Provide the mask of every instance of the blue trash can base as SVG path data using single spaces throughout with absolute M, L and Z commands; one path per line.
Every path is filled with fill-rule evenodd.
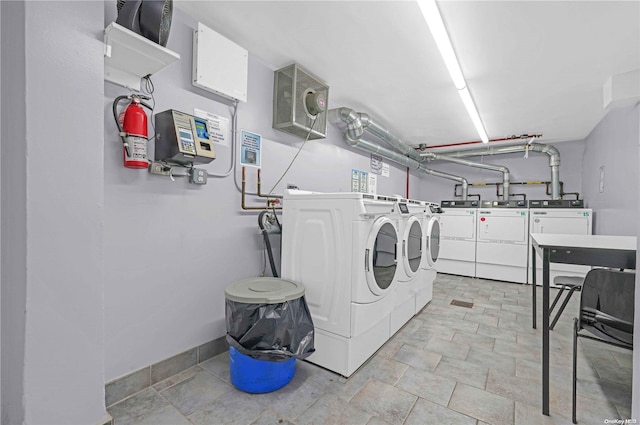
M 229 346 L 230 375 L 232 384 L 238 389 L 248 393 L 265 393 L 277 390 L 288 384 L 292 379 L 295 373 L 295 356 L 289 359 L 281 362 L 274 362 L 263 360 L 259 360 L 243 354 L 237 350 L 233 346 Z

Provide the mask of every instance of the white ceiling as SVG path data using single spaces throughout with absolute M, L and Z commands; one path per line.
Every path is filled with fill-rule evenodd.
M 329 84 L 329 107 L 345 106 L 368 114 L 409 143 L 434 145 L 479 139 L 450 78 L 417 3 L 410 1 L 176 1 L 176 6 L 246 49 L 275 69 L 296 62 Z M 584 139 L 606 113 L 603 107 L 603 86 L 609 76 L 640 69 L 640 1 L 439 1 L 439 7 L 469 87 L 490 139 L 522 134 L 543 133 L 542 143 Z

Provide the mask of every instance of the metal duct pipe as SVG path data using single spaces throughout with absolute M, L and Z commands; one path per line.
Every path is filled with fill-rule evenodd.
M 503 193 L 502 200 L 509 200 L 510 192 L 510 170 L 504 166 L 480 163 L 436 153 L 428 152 L 420 156 L 429 160 L 440 160 L 447 161 L 463 165 L 501 172 L 503 175 Z
M 462 187 L 462 199 L 467 201 L 468 191 L 468 181 L 463 177 L 427 168 L 420 163 L 422 159 L 419 153 L 413 148 L 405 143 L 378 124 L 373 121 L 367 114 L 357 113 L 349 108 L 342 107 L 329 110 L 328 115 L 329 122 L 336 124 L 342 122 L 347 123 L 347 130 L 345 133 L 345 139 L 351 146 L 365 151 L 370 153 L 377 154 L 398 164 L 406 166 L 414 170 L 435 176 L 459 182 Z M 375 135 L 381 138 L 404 154 L 398 153 L 371 142 L 361 139 L 365 128 Z M 410 158 L 404 155 L 412 156 Z
M 374 143 L 363 139 L 352 140 L 345 136 L 345 139 L 348 143 L 351 146 L 370 153 L 376 154 L 396 163 L 407 167 L 411 169 L 435 176 L 459 182 L 462 186 L 462 199 L 467 201 L 468 193 L 468 182 L 465 178 L 447 173 L 427 168 L 422 163 Z
M 411 146 L 393 134 L 387 129 L 364 113 L 359 113 L 364 129 L 387 143 L 395 149 L 405 155 L 417 161 L 421 161 L 422 160 L 419 153 Z
M 560 153 L 555 147 L 539 143 L 526 143 L 528 144 L 505 146 L 493 146 L 477 149 L 466 150 L 454 152 L 448 152 L 446 156 L 458 158 L 486 155 L 490 155 L 514 153 L 528 151 L 533 151 L 543 153 L 549 156 L 549 165 L 551 169 L 551 195 L 553 200 L 560 199 L 560 178 L 559 174 L 560 158 Z M 428 158 L 431 152 L 420 154 Z

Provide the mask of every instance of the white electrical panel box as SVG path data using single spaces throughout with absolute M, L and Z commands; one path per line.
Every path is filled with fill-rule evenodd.
M 193 45 L 192 85 L 208 91 L 227 98 L 247 102 L 248 61 L 248 51 L 202 24 L 198 22 L 198 28 L 194 30 Z

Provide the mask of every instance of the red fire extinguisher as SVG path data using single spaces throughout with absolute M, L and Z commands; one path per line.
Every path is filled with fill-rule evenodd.
M 121 138 L 123 142 L 123 163 L 126 168 L 143 169 L 148 168 L 149 162 L 147 155 L 148 132 L 147 127 L 147 116 L 143 108 L 143 106 L 151 110 L 152 108 L 141 100 L 141 95 L 132 95 L 130 96 L 120 96 L 115 99 L 113 105 L 114 118 L 118 126 Z M 125 99 L 130 99 L 130 102 L 124 110 L 117 114 L 117 109 L 118 103 Z

